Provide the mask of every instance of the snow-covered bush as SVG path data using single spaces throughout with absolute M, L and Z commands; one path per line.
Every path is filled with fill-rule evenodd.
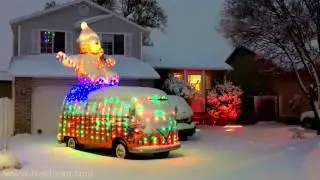
M 207 99 L 209 110 L 208 112 L 210 116 L 211 116 L 216 120 L 223 120 L 230 121 L 234 120 L 240 115 L 241 111 L 241 100 L 240 98 L 243 93 L 244 92 L 240 89 L 241 88 L 236 86 L 230 81 L 224 80 L 224 82 L 220 84 L 215 85 L 212 89 L 208 94 Z
M 1 150 L 0 153 L 0 171 L 6 169 L 12 168 L 19 169 L 21 168 L 21 166 L 16 157 L 9 151 L 5 150 Z
M 21 167 L 21 165 L 18 160 L 9 149 L 8 147 L 11 137 L 8 137 L 3 139 L 4 141 L 3 146 L 0 146 L 0 171 L 6 169 L 14 168 L 16 169 L 20 169 Z
M 176 95 L 180 96 L 185 99 L 189 104 L 190 102 L 190 100 L 194 98 L 196 94 L 196 89 L 184 81 L 176 78 L 172 75 L 169 75 L 169 76 L 165 81 L 163 85 L 163 89 L 167 94 L 172 95 Z

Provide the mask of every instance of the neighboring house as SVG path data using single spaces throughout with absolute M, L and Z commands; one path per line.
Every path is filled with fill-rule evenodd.
M 298 118 L 301 112 L 311 109 L 310 108 L 308 101 L 304 96 L 300 88 L 296 77 L 293 72 L 286 72 L 281 69 L 271 61 L 262 59 L 257 59 L 255 53 L 243 47 L 240 47 L 235 49 L 226 62 L 232 66 L 234 70 L 229 73 L 229 76 L 234 83 L 241 86 L 244 91 L 246 96 L 273 95 L 278 97 L 278 106 L 279 116 L 280 120 L 287 121 L 283 118 L 293 117 Z M 302 97 L 299 107 L 292 107 L 290 101 L 298 96 Z M 306 78 L 306 74 L 302 72 L 302 78 Z
M 160 78 L 159 74 L 147 63 L 142 60 L 142 37 L 145 29 L 138 25 L 88 0 L 77 0 L 71 2 L 15 19 L 10 22 L 14 36 L 14 54 L 8 71 L 13 76 L 12 87 L 14 93 L 13 98 L 15 106 L 15 127 L 16 133 L 36 133 L 40 130 L 44 133 L 56 133 L 57 122 L 60 109 L 64 96 L 70 87 L 76 80 L 73 69 L 65 67 L 56 60 L 55 55 L 58 51 L 63 51 L 67 54 L 74 54 L 78 53 L 77 39 L 80 31 L 80 21 L 86 21 L 94 31 L 98 32 L 101 37 L 102 42 L 106 54 L 115 56 L 117 63 L 113 70 L 120 74 L 120 85 L 147 86 L 154 86 L 154 79 Z
M 198 94 L 196 98 L 193 100 L 191 105 L 194 112 L 204 112 L 205 110 L 205 105 L 207 92 L 212 89 L 213 83 L 214 80 L 218 80 L 216 81 L 222 80 L 226 72 L 226 70 L 218 70 L 215 68 L 207 68 L 199 69 L 190 67 L 170 68 L 163 68 L 157 67 L 156 70 L 160 75 L 162 79 L 155 80 L 155 87 L 161 89 L 163 84 L 164 84 L 165 79 L 168 78 L 169 74 L 173 74 L 175 78 L 182 80 L 183 80 L 188 83 L 194 87 Z
M 205 105 L 207 92 L 212 89 L 213 83 L 215 81 L 221 81 L 228 70 L 232 70 L 231 66 L 222 61 L 211 58 L 206 59 L 202 60 L 198 59 L 180 59 L 176 61 L 173 60 L 163 59 L 160 57 L 154 57 L 154 55 L 145 53 L 145 57 L 149 63 L 153 66 L 160 75 L 161 79 L 155 80 L 155 87 L 161 88 L 164 83 L 165 79 L 167 79 L 169 74 L 173 74 L 175 78 L 183 80 L 193 86 L 199 95 L 192 103 L 192 107 L 193 111 L 198 112 L 205 112 Z M 144 49 L 150 48 L 149 46 Z M 189 52 L 185 52 L 186 54 Z

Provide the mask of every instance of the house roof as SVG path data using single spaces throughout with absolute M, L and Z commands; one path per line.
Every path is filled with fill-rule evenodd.
M 144 31 L 146 31 L 147 30 L 143 27 L 135 23 L 134 23 L 128 19 L 109 10 L 89 0 L 75 0 L 70 2 L 59 4 L 54 7 L 42 10 L 31 14 L 14 19 L 8 22 L 12 25 L 37 17 L 63 9 L 74 5 L 79 4 L 84 2 L 93 7 L 99 9 L 104 12 L 108 14 L 111 14 L 116 17 L 138 28 Z
M 231 70 L 232 68 L 224 62 L 231 53 L 233 49 L 232 45 L 224 37 L 217 29 L 219 25 L 222 0 L 201 0 L 201 3 L 194 0 L 162 0 L 158 1 L 160 5 L 165 11 L 168 17 L 167 25 L 165 28 L 164 33 L 156 29 L 153 29 L 150 34 L 152 43 L 154 42 L 153 46 L 143 48 L 143 55 L 145 60 L 149 62 L 153 66 L 159 68 L 178 68 L 217 70 Z M 195 12 L 191 16 L 189 12 Z
M 28 55 L 14 58 L 8 71 L 12 76 L 21 77 L 75 77 L 73 69 L 64 67 L 60 62 L 56 60 L 55 54 L 42 54 L 40 55 Z M 121 80 L 122 79 L 159 79 L 160 77 L 158 73 L 147 63 L 140 60 L 132 57 L 118 56 L 114 56 L 117 63 L 115 67 L 111 69 L 119 74 Z
M 256 67 L 261 73 L 268 74 L 272 71 L 273 75 L 274 74 L 284 73 L 285 71 L 271 60 L 269 60 L 265 58 L 262 56 L 256 58 L 257 54 L 253 51 L 247 48 L 241 46 L 236 48 L 235 49 L 231 54 L 226 61 L 227 64 L 232 65 L 233 61 L 237 59 L 236 57 L 241 53 L 251 54 L 255 57 L 253 62 Z
M 11 81 L 12 79 L 11 75 L 7 72 L 4 71 L 0 71 L 0 81 Z
M 113 16 L 113 14 L 102 14 L 104 15 L 100 15 L 87 18 L 81 20 L 75 23 L 75 28 L 79 28 L 81 27 L 81 23 L 84 21 L 88 24 L 94 23 L 97 22 L 104 20 Z
M 143 47 L 143 52 L 144 52 L 143 56 L 145 60 L 146 61 L 150 63 L 154 68 L 177 69 L 203 70 L 232 70 L 233 68 L 222 60 L 212 58 L 215 56 L 206 55 L 202 54 L 198 55 L 193 52 L 184 51 L 184 52 L 172 54 L 162 54 L 155 52 L 154 51 L 153 47 Z
M 257 54 L 252 51 L 244 47 L 240 46 L 241 47 L 236 47 L 232 53 L 230 55 L 225 62 L 230 65 L 232 64 L 233 60 L 235 60 L 235 57 L 239 55 L 239 53 L 242 53 L 240 52 L 244 53 L 255 54 L 253 55 Z

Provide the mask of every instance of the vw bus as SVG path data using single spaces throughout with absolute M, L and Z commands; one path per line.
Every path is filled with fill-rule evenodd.
M 175 118 L 175 108 L 170 106 L 166 93 L 158 89 L 143 87 L 135 87 L 115 86 L 97 90 L 89 93 L 87 100 L 83 101 L 64 101 L 60 118 L 59 127 L 58 141 L 65 143 L 67 147 L 78 149 L 84 145 L 107 148 L 112 148 L 114 156 L 121 158 L 128 158 L 133 154 L 153 154 L 158 157 L 163 158 L 168 156 L 169 152 L 180 148 L 180 145 L 176 128 L 177 124 Z

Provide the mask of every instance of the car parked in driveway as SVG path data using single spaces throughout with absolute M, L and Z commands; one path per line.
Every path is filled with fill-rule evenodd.
M 194 135 L 196 131 L 196 124 L 192 121 L 193 112 L 191 108 L 188 104 L 182 97 L 174 95 L 168 95 L 168 99 L 171 106 L 174 107 L 175 107 L 176 114 L 177 128 L 180 141 L 181 140 L 187 140 L 188 138 L 189 137 Z

